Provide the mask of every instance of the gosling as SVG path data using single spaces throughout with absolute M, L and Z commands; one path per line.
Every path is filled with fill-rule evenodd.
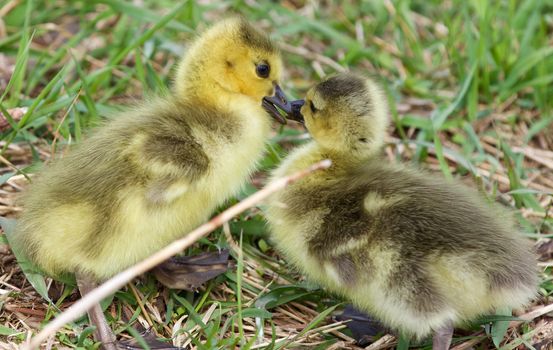
M 535 295 L 537 288 L 536 261 L 529 243 L 517 233 L 512 221 L 502 209 L 488 203 L 475 191 L 437 176 L 399 165 L 387 164 L 381 155 L 388 118 L 385 98 L 374 81 L 349 74 L 342 74 L 327 79 L 309 90 L 300 113 L 313 140 L 292 152 L 272 174 L 276 179 L 326 158 L 331 159 L 333 165 L 328 170 L 316 173 L 291 185 L 271 198 L 266 215 L 275 244 L 285 257 L 308 277 L 326 288 L 351 300 L 355 306 L 377 318 L 386 325 L 404 334 L 420 339 L 435 332 L 433 349 L 448 349 L 454 325 L 500 308 L 515 308 L 524 305 Z
M 55 277 L 63 273 L 74 273 L 83 294 L 97 284 L 150 255 L 207 220 L 215 208 L 237 192 L 248 178 L 262 155 L 271 125 L 269 114 L 281 119 L 281 115 L 262 106 L 264 96 L 281 93 L 278 83 L 283 69 L 278 47 L 267 36 L 242 19 L 234 18 L 225 20 L 206 31 L 192 44 L 178 65 L 173 88 L 169 94 L 145 101 L 97 129 L 85 142 L 74 149 L 64 158 L 49 165 L 30 186 L 21 200 L 25 210 L 18 223 L 13 244 L 25 252 L 27 257 L 48 274 Z M 162 283 L 175 274 L 186 280 L 169 282 L 170 287 L 192 287 L 227 270 L 227 253 L 202 255 L 196 258 L 170 262 L 159 271 Z M 97 337 L 107 349 L 115 349 L 115 338 L 106 322 L 101 309 L 96 308 L 88 314 L 97 326 Z M 194 270 L 193 265 L 204 270 L 200 277 Z

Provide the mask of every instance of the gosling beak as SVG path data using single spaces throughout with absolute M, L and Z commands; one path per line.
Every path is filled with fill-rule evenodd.
M 275 85 L 275 94 L 272 96 L 265 96 L 262 101 L 262 105 L 265 110 L 274 118 L 281 124 L 286 124 L 286 120 L 278 109 L 283 110 L 287 119 L 295 120 L 303 123 L 303 117 L 300 112 L 300 110 L 305 101 L 301 100 L 289 101 L 279 85 Z
M 304 123 L 304 118 L 300 111 L 305 102 L 303 99 L 301 99 L 290 102 L 291 108 L 291 112 L 288 116 L 288 119 L 290 119 L 298 122 L 302 124 Z

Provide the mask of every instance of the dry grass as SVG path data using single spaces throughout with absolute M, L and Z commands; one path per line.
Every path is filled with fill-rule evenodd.
M 191 3 L 174 11 L 172 1 L 137 1 L 127 7 L 121 1 L 106 1 L 85 7 L 84 3 L 34 1 L 36 15 L 26 20 L 24 1 L 13 0 L 0 3 L 0 97 L 10 82 L 7 97 L 0 99 L 3 114 L 9 113 L 19 127 L 14 129 L 14 122 L 1 121 L 0 216 L 14 218 L 22 209 L 16 203 L 17 194 L 25 188 L 28 180 L 20 173 L 34 173 L 33 165 L 61 155 L 91 127 L 117 107 L 167 84 L 171 68 L 195 29 L 215 20 L 228 11 L 239 11 L 281 41 L 287 69 L 284 86 L 300 95 L 321 76 L 348 68 L 381 76 L 389 92 L 394 121 L 385 151 L 390 162 L 409 161 L 460 179 L 514 210 L 525 234 L 536 242 L 542 280 L 539 297 L 524 310 L 515 311 L 531 319 L 528 323 L 511 325 L 502 344 L 505 349 L 532 347 L 539 349 L 553 348 L 553 317 L 543 313 L 551 303 L 553 254 L 553 116 L 553 93 L 550 88 L 553 59 L 543 49 L 551 46 L 552 20 L 544 5 L 535 0 L 517 4 L 515 10 L 505 3 L 476 6 L 459 1 L 445 2 L 432 7 L 423 2 L 383 1 L 372 6 L 346 2 L 340 6 L 287 1 L 280 5 L 249 2 L 226 3 Z M 112 325 L 122 338 L 133 338 L 127 327 L 151 329 L 160 338 L 172 338 L 175 345 L 200 349 L 223 348 L 273 349 L 280 348 L 359 349 L 343 324 L 331 319 L 340 300 L 303 280 L 272 250 L 258 207 L 230 224 L 229 235 L 239 242 L 242 229 L 242 254 L 232 252 L 242 274 L 231 271 L 209 284 L 198 294 L 166 290 L 150 276 L 143 276 L 116 294 L 108 309 Z M 56 307 L 44 300 L 25 278 L 4 237 L 0 235 L 0 348 L 13 348 L 38 330 L 43 322 L 72 304 L 78 297 L 71 287 L 45 278 L 48 292 Z M 242 197 L 265 182 L 265 171 L 277 164 L 286 151 L 305 138 L 301 130 L 287 129 L 276 132 L 261 170 Z M 83 319 L 59 332 L 50 345 L 54 348 L 94 347 Z M 478 326 L 456 332 L 455 349 L 494 348 L 493 343 Z M 385 335 L 367 349 L 391 349 L 397 343 L 394 337 Z M 221 232 L 200 243 L 202 247 L 228 243 Z M 160 14 L 174 16 L 163 21 Z M 29 51 L 21 50 L 29 42 Z

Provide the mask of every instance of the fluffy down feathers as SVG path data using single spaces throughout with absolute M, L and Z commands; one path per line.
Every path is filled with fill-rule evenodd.
M 32 260 L 51 275 L 67 272 L 81 272 L 100 280 L 107 278 L 161 248 L 206 220 L 213 210 L 239 189 L 253 170 L 263 151 L 270 127 L 270 118 L 261 106 L 261 97 L 271 93 L 280 76 L 281 66 L 279 52 L 267 37 L 241 19 L 228 19 L 209 29 L 196 40 L 180 63 L 173 90 L 167 95 L 154 98 L 126 111 L 99 128 L 82 144 L 76 147 L 63 159 L 53 162 L 36 179 L 23 198 L 24 212 L 19 221 L 14 243 L 22 248 Z M 270 66 L 270 74 L 264 78 L 256 75 L 256 67 L 260 62 Z
M 267 216 L 276 245 L 289 260 L 313 280 L 350 300 L 361 309 L 377 317 L 389 326 L 420 338 L 449 324 L 471 319 L 500 307 L 517 307 L 529 301 L 536 291 L 537 280 L 535 258 L 528 242 L 519 235 L 506 211 L 482 199 L 476 191 L 425 172 L 398 165 L 387 164 L 379 154 L 387 119 L 386 109 L 378 89 L 373 82 L 349 74 L 328 79 L 309 91 L 302 111 L 306 125 L 314 140 L 293 151 L 272 176 L 281 176 L 325 158 L 333 160 L 332 167 L 293 184 L 272 197 Z

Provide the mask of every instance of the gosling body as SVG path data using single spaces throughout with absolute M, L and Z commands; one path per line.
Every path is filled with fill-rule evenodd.
M 270 118 L 261 106 L 262 97 L 271 93 L 280 76 L 281 64 L 279 52 L 267 37 L 240 19 L 228 19 L 208 30 L 197 39 L 179 65 L 172 91 L 167 95 L 154 98 L 126 111 L 95 131 L 83 144 L 78 146 L 62 159 L 53 162 L 33 182 L 22 201 L 25 210 L 18 223 L 15 243 L 21 246 L 30 258 L 48 273 L 54 276 L 64 272 L 78 272 L 97 280 L 103 280 L 144 258 L 204 222 L 216 207 L 238 191 L 253 170 L 262 153 L 270 128 Z M 259 76 L 259 65 L 270 68 Z
M 450 326 L 505 307 L 518 307 L 528 302 L 535 293 L 537 282 L 535 258 L 528 242 L 518 235 L 508 214 L 501 209 L 484 201 L 476 191 L 425 172 L 396 164 L 389 164 L 379 155 L 387 120 L 384 97 L 370 80 L 350 75 L 340 75 L 327 80 L 310 90 L 301 111 L 313 140 L 293 151 L 273 173 L 273 177 L 280 177 L 306 167 L 322 159 L 332 159 L 332 168 L 314 174 L 291 185 L 271 198 L 267 213 L 267 218 L 275 245 L 291 263 L 300 269 L 305 275 L 328 289 L 349 299 L 359 308 L 399 331 L 420 338 Z

